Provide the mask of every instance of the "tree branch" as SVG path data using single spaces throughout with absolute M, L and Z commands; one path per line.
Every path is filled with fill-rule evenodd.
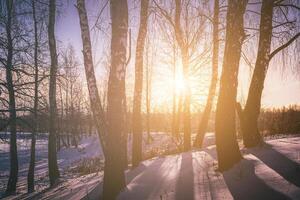
M 270 60 L 279 52 L 287 47 L 292 43 L 300 36 L 300 32 L 298 33 L 287 42 L 273 51 L 270 55 L 269 58 Z
M 294 8 L 300 11 L 300 7 L 296 5 L 292 4 L 277 4 L 277 6 L 284 7 L 289 7 Z
M 175 27 L 175 25 L 171 17 L 166 10 L 163 9 L 156 1 L 157 0 L 153 0 L 154 3 L 159 10 L 162 15 L 167 19 L 167 22 L 168 20 L 170 24 L 174 27 Z

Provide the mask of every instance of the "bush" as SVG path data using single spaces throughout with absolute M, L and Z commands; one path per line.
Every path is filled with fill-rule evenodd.
M 86 158 L 82 159 L 78 162 L 74 163 L 74 167 L 73 167 L 68 171 L 71 171 L 73 173 L 77 173 L 81 175 L 85 175 L 102 171 L 104 167 L 104 161 L 102 158 L 98 157 L 95 157 L 91 158 Z

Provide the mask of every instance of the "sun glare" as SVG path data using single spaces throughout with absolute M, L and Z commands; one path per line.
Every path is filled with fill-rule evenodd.
M 177 95 L 182 94 L 184 93 L 185 87 L 185 82 L 182 76 L 178 76 L 180 77 L 176 77 L 176 79 L 174 81 L 175 91 Z
M 178 96 L 184 93 L 185 87 L 185 82 L 183 77 L 181 73 L 178 73 L 176 77 L 173 81 L 174 86 L 175 88 L 175 92 L 177 96 Z

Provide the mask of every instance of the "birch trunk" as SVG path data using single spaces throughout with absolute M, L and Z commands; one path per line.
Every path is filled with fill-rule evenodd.
M 49 106 L 50 112 L 49 129 L 48 152 L 48 167 L 49 171 L 50 185 L 53 186 L 57 181 L 60 175 L 59 172 L 57 162 L 57 149 L 56 145 L 57 127 L 57 116 L 56 93 L 56 85 L 57 67 L 58 65 L 56 48 L 55 31 L 55 26 L 56 4 L 56 0 L 49 0 L 49 14 L 48 35 L 49 45 L 51 61 L 50 75 L 49 90 Z
M 261 9 L 260 30 L 259 43 L 256 62 L 250 86 L 247 100 L 244 111 L 241 114 L 241 127 L 244 145 L 247 147 L 250 147 L 258 145 L 262 139 L 258 130 L 257 120 L 260 112 L 261 104 L 261 97 L 263 89 L 264 82 L 266 75 L 267 70 L 269 63 L 269 57 L 271 44 L 272 34 L 272 24 L 274 1 L 272 0 L 263 0 Z
M 16 186 L 18 179 L 18 167 L 17 144 L 16 121 L 16 114 L 15 95 L 12 72 L 13 68 L 13 40 L 11 31 L 12 31 L 13 6 L 14 2 L 11 0 L 6 0 L 7 14 L 6 32 L 7 38 L 7 49 L 6 72 L 6 77 L 7 87 L 9 98 L 9 112 L 10 144 L 10 171 L 6 191 L 5 193 L 8 195 L 16 192 Z
M 142 99 L 143 77 L 143 64 L 145 41 L 147 33 L 147 26 L 148 12 L 149 0 L 141 0 L 140 23 L 139 31 L 137 41 L 136 52 L 135 75 L 135 87 L 134 91 L 133 114 L 133 119 L 132 123 L 133 127 L 133 135 L 132 158 L 132 163 L 135 168 L 138 164 L 142 161 L 142 145 L 143 129 L 142 124 L 141 103 Z
M 202 145 L 207 127 L 209 120 L 211 111 L 213 104 L 217 84 L 218 74 L 218 66 L 219 46 L 219 32 L 218 28 L 219 22 L 219 0 L 215 0 L 214 3 L 214 7 L 213 28 L 213 44 L 212 65 L 212 77 L 210 85 L 209 92 L 205 108 L 199 124 L 197 135 L 194 144 L 195 147 L 202 147 Z
M 124 160 L 122 157 L 124 149 L 122 140 L 126 134 L 125 115 L 126 113 L 124 108 L 126 108 L 125 91 L 126 60 L 128 24 L 128 6 L 126 0 L 117 1 L 115 0 L 111 0 L 110 3 L 112 33 L 111 44 L 111 64 L 108 84 L 107 103 L 108 110 L 107 117 L 108 123 L 107 150 L 107 154 L 105 162 L 103 189 L 103 199 L 115 199 L 118 194 L 125 185 L 124 164 Z
M 82 42 L 83 46 L 83 50 L 85 73 L 88 87 L 89 95 L 93 117 L 94 122 L 98 133 L 104 155 L 106 158 L 106 137 L 108 133 L 108 129 L 104 111 L 100 98 L 98 90 L 97 85 L 93 64 L 92 51 L 88 21 L 85 5 L 85 0 L 77 0 L 77 8 L 79 16 L 80 22 Z
M 36 140 L 37 126 L 38 118 L 37 114 L 38 102 L 38 70 L 39 72 L 38 65 L 38 37 L 37 26 L 36 13 L 35 0 L 32 0 L 32 13 L 34 28 L 34 68 L 35 72 L 34 77 L 34 105 L 33 109 L 34 121 L 32 136 L 31 141 L 31 146 L 30 161 L 28 173 L 27 178 L 28 189 L 27 189 L 29 194 L 30 193 L 34 191 L 34 181 L 35 161 L 35 150 Z
M 149 45 L 147 45 L 146 58 L 146 96 L 146 121 L 147 139 L 147 140 L 148 145 L 151 141 L 152 140 L 150 132 L 150 110 L 151 92 L 150 87 L 151 89 L 151 75 L 149 73 L 150 69 L 149 68 L 149 61 L 148 63 L 149 55 Z
M 182 120 L 181 121 L 182 115 L 182 101 L 183 97 L 182 93 L 180 93 L 178 99 L 177 107 L 176 108 L 176 113 L 177 111 L 175 118 L 174 134 L 177 139 L 179 138 L 181 127 L 180 125 Z
M 227 19 L 225 47 L 222 73 L 220 83 L 220 87 L 218 100 L 216 114 L 215 131 L 219 170 L 226 170 L 230 168 L 242 158 L 237 141 L 236 134 L 235 113 L 235 109 L 237 90 L 237 80 L 242 44 L 245 36 L 244 31 L 244 22 L 243 18 L 248 0 L 229 0 L 228 2 Z
M 190 150 L 191 146 L 191 129 L 190 102 L 190 96 L 191 94 L 189 84 L 189 56 L 188 45 L 184 40 L 184 36 L 180 21 L 181 21 L 181 0 L 176 0 L 175 3 L 176 4 L 175 11 L 175 37 L 181 52 L 183 70 L 184 86 L 183 109 L 184 113 L 183 117 L 184 127 L 184 150 L 186 151 Z
M 191 119 L 190 106 L 191 96 L 191 92 L 189 84 L 189 57 L 187 49 L 182 51 L 183 67 L 183 74 L 185 86 L 184 91 L 184 103 L 183 107 L 184 113 L 183 117 L 185 118 L 183 120 L 184 124 L 184 151 L 189 151 L 191 148 Z
M 176 120 L 177 114 L 176 107 L 177 109 L 176 100 L 176 83 L 175 85 L 176 77 L 176 46 L 174 42 L 173 47 L 173 79 L 173 83 L 172 94 L 173 92 L 172 97 L 172 128 L 171 126 L 172 135 L 173 137 L 178 138 L 178 132 L 176 132 Z
M 300 33 L 298 33 L 287 42 L 270 53 L 271 44 L 272 36 L 272 28 L 273 11 L 275 4 L 275 0 L 263 0 L 261 9 L 260 30 L 259 44 L 258 48 L 257 57 L 254 70 L 249 89 L 248 96 L 244 110 L 240 112 L 240 117 L 241 127 L 244 144 L 247 147 L 251 147 L 259 145 L 262 141 L 262 138 L 259 132 L 258 127 L 258 118 L 260 113 L 261 105 L 261 98 L 263 90 L 265 78 L 266 76 L 270 60 L 279 52 L 294 42 L 300 35 Z

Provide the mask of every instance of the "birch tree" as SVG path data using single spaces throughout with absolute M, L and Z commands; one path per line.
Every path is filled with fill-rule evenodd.
M 258 118 L 260 113 L 261 105 L 261 99 L 264 86 L 264 83 L 269 65 L 272 58 L 278 53 L 293 43 L 300 36 L 300 32 L 296 34 L 292 37 L 285 43 L 271 51 L 272 34 L 274 27 L 277 28 L 283 24 L 295 23 L 291 20 L 292 21 L 287 20 L 281 24 L 274 26 L 273 23 L 273 17 L 274 9 L 281 6 L 288 7 L 293 7 L 300 10 L 296 5 L 292 4 L 287 4 L 281 1 L 271 0 L 262 0 L 261 12 L 259 34 L 259 41 L 256 61 L 249 89 L 248 96 L 245 107 L 242 111 L 241 104 L 237 104 L 238 114 L 239 112 L 242 133 L 244 145 L 247 147 L 251 147 L 256 146 L 262 142 L 262 138 L 259 132 L 258 127 Z M 286 20 L 287 16 L 281 9 L 282 14 Z
M 83 51 L 85 72 L 88 87 L 90 103 L 95 125 L 99 136 L 102 148 L 105 156 L 106 156 L 106 143 L 107 129 L 107 124 L 105 115 L 103 107 L 100 98 L 97 86 L 97 83 L 95 75 L 92 55 L 92 51 L 88 21 L 85 5 L 85 0 L 77 0 L 77 8 L 79 16 L 80 22 L 81 31 L 81 35 L 83 47 Z
M 10 168 L 9 177 L 6 190 L 7 195 L 14 193 L 16 190 L 16 186 L 18 178 L 18 167 L 17 144 L 17 138 L 16 121 L 17 117 L 16 113 L 16 109 L 15 92 L 13 80 L 13 54 L 14 56 L 13 37 L 12 33 L 14 10 L 13 12 L 14 0 L 6 0 L 6 6 L 7 12 L 6 21 L 6 25 L 5 29 L 6 33 L 7 46 L 6 50 L 7 54 L 6 59 L 4 63 L 6 74 L 6 87 L 8 92 L 9 102 L 9 118 L 10 140 Z
M 219 48 L 219 0 L 215 0 L 214 3 L 213 27 L 213 39 L 212 43 L 213 47 L 212 58 L 212 74 L 210 86 L 205 108 L 199 124 L 197 135 L 194 144 L 195 147 L 201 147 L 202 145 L 205 134 L 207 127 L 213 103 L 216 89 L 218 76 L 218 68 Z
M 175 37 L 181 56 L 182 67 L 184 84 L 184 88 L 183 95 L 179 97 L 178 104 L 178 116 L 176 120 L 174 118 L 174 121 L 180 122 L 180 113 L 183 112 L 183 128 L 184 132 L 183 149 L 186 151 L 190 150 L 191 146 L 191 92 L 189 76 L 190 72 L 190 65 L 192 60 L 192 56 L 195 55 L 197 47 L 203 29 L 204 20 L 200 19 L 201 14 L 197 11 L 196 16 L 192 16 L 191 9 L 197 5 L 198 1 L 191 1 L 175 0 L 175 11 L 173 16 L 167 10 L 163 8 L 155 1 L 153 1 L 158 9 L 159 12 L 169 23 L 174 32 Z M 178 132 L 180 127 L 178 123 L 174 128 L 174 132 Z M 192 21 L 193 18 L 199 21 Z
M 50 72 L 49 93 L 49 107 L 50 111 L 49 128 L 48 151 L 48 167 L 49 171 L 50 185 L 53 186 L 57 181 L 60 176 L 57 161 L 57 149 L 56 144 L 57 144 L 56 140 L 57 132 L 57 116 L 56 93 L 56 84 L 57 70 L 58 64 L 56 48 L 55 29 L 56 7 L 56 0 L 49 0 L 49 11 L 48 34 L 48 38 L 51 62 Z
M 122 156 L 123 152 L 122 138 L 127 134 L 125 122 L 126 106 L 125 85 L 126 63 L 127 40 L 128 28 L 128 5 L 126 0 L 119 1 L 111 0 L 110 3 L 111 27 L 111 62 L 108 85 L 107 100 L 107 106 L 108 134 L 107 140 L 108 144 L 108 155 L 105 164 L 104 174 L 103 193 L 104 199 L 114 199 L 125 185 L 124 165 L 123 160 L 120 156 Z
M 28 173 L 27 177 L 28 191 L 30 193 L 34 191 L 34 181 L 35 161 L 35 152 L 36 140 L 36 136 L 38 125 L 38 100 L 39 102 L 38 95 L 38 81 L 39 76 L 38 75 L 39 71 L 38 62 L 38 49 L 39 47 L 37 22 L 36 11 L 36 4 L 35 0 L 31 0 L 32 12 L 33 25 L 34 33 L 34 99 L 33 112 L 34 118 L 33 123 L 33 129 L 31 141 L 30 161 Z
M 132 158 L 132 162 L 133 166 L 137 166 L 142 160 L 142 143 L 143 131 L 142 120 L 141 107 L 142 97 L 143 79 L 144 55 L 145 41 L 147 33 L 147 26 L 148 14 L 149 0 L 141 0 L 140 20 L 140 24 L 136 47 L 135 76 L 135 81 L 133 109 L 133 117 L 132 121 L 133 127 L 133 135 Z
M 217 149 L 219 170 L 226 170 L 230 168 L 242 158 L 236 138 L 235 109 L 237 90 L 237 79 L 242 45 L 245 38 L 244 27 L 244 15 L 248 1 L 246 0 L 229 0 L 228 4 L 226 24 L 226 30 L 225 47 L 223 61 L 223 66 L 220 83 L 219 97 L 218 98 L 216 113 L 215 126 L 216 147 Z
M 127 41 L 128 21 L 128 10 L 127 1 L 120 1 L 110 0 L 112 27 L 111 54 L 111 66 L 108 85 L 108 98 L 107 103 L 108 109 L 107 118 L 104 114 L 101 104 L 97 88 L 92 59 L 92 54 L 91 45 L 88 22 L 84 0 L 77 0 L 77 5 L 80 21 L 81 31 L 83 46 L 84 62 L 90 98 L 95 123 L 103 146 L 105 157 L 105 161 L 103 185 L 103 199 L 115 199 L 118 194 L 125 185 L 125 180 L 123 160 L 119 157 L 123 155 L 122 150 L 123 152 L 122 137 L 126 134 L 125 117 L 126 112 L 125 108 L 125 78 L 126 56 Z

